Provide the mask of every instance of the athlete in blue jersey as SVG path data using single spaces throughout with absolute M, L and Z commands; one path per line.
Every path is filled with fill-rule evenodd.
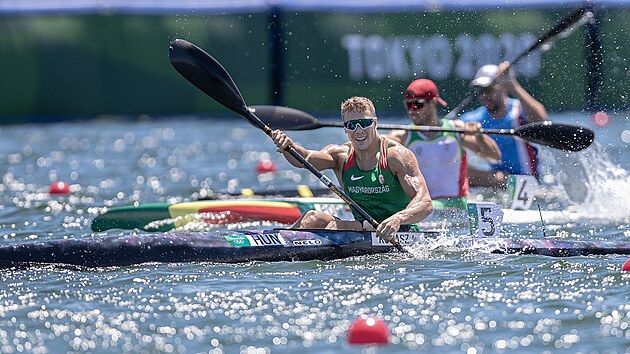
M 467 122 L 479 122 L 484 128 L 493 129 L 505 129 L 516 128 L 525 124 L 547 120 L 547 113 L 545 107 L 528 93 L 518 82 L 507 61 L 499 65 L 484 65 L 477 72 L 471 86 L 486 88 L 478 97 L 482 107 L 461 116 L 461 120 Z M 508 174 L 522 174 L 539 176 L 539 161 L 538 152 L 536 148 L 522 139 L 501 135 L 494 138 L 501 151 L 502 159 L 497 163 L 491 164 L 491 170 L 485 171 L 472 168 L 468 169 L 469 182 L 471 186 L 505 187 Z M 509 98 L 508 93 L 514 96 L 516 98 Z

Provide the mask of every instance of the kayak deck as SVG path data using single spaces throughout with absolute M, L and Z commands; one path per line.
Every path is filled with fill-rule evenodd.
M 112 229 L 138 229 L 151 232 L 165 232 L 199 219 L 211 224 L 230 224 L 247 221 L 269 221 L 284 224 L 291 224 L 298 220 L 303 213 L 309 210 L 317 210 L 324 211 L 341 218 L 347 218 L 351 215 L 349 207 L 339 198 L 315 198 L 286 198 L 278 200 L 256 200 L 252 199 L 210 200 L 170 204 L 162 203 L 128 206 L 114 207 L 95 217 L 91 225 L 92 231 L 100 232 Z
M 253 261 L 300 261 L 340 259 L 357 256 L 390 252 L 395 249 L 390 244 L 382 241 L 369 232 L 318 230 L 267 229 L 231 231 L 161 233 L 55 240 L 4 245 L 0 246 L 0 265 L 5 266 L 40 264 L 66 264 L 90 267 L 125 266 L 150 262 L 163 262 L 167 263 L 196 262 L 238 263 Z M 579 241 L 555 239 L 535 239 L 515 240 L 503 238 L 477 239 L 466 237 L 453 238 L 453 246 L 460 248 L 480 248 L 493 253 L 512 254 L 535 254 L 558 257 L 585 255 L 630 254 L 630 243 L 620 242 Z M 400 244 L 411 246 L 419 242 L 427 242 L 440 236 L 436 231 L 416 233 L 398 233 Z
M 93 267 L 130 265 L 151 262 L 203 262 L 236 263 L 252 261 L 298 261 L 338 259 L 362 255 L 389 252 L 392 247 L 374 247 L 366 238 L 367 232 L 340 232 L 319 230 L 315 232 L 305 230 L 273 229 L 268 230 L 204 232 L 190 232 L 144 234 L 98 238 L 85 238 L 45 241 L 0 246 L 0 263 L 8 264 L 21 263 L 61 263 Z

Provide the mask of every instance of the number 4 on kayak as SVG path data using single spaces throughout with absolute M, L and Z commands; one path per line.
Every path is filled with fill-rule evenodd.
M 508 203 L 509 209 L 518 210 L 528 210 L 533 202 L 535 193 L 539 188 L 539 183 L 535 176 L 531 175 L 510 175 L 508 178 L 507 186 L 508 194 Z

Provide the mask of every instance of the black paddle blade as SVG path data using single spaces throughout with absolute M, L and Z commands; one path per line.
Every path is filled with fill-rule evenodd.
M 572 13 L 551 29 L 542 37 L 538 41 L 538 43 L 542 43 L 555 36 L 563 32 L 572 26 L 580 21 L 584 16 L 590 13 L 589 7 L 584 6 L 579 8 Z
M 588 128 L 560 123 L 555 123 L 548 121 L 528 124 L 515 131 L 516 135 L 531 142 L 567 151 L 580 151 L 591 145 L 594 140 L 594 132 Z
M 309 114 L 300 110 L 282 106 L 264 105 L 249 106 L 257 116 L 272 129 L 291 130 L 295 131 L 300 130 L 308 130 L 315 129 L 319 126 L 316 118 Z
M 176 39 L 170 43 L 169 54 L 169 59 L 173 67 L 186 79 L 206 94 L 227 108 L 243 116 L 248 116 L 249 114 L 247 107 L 241 94 L 233 80 L 223 66 L 213 57 L 195 45 L 187 41 L 180 39 Z

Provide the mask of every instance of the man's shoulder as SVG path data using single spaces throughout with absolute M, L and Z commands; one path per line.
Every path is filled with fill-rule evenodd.
M 386 135 L 385 136 L 388 140 L 392 140 L 396 142 L 403 143 L 407 138 L 408 131 L 404 130 L 392 130 Z
M 350 142 L 347 142 L 343 144 L 330 144 L 325 146 L 322 150 L 330 151 L 332 152 L 341 151 L 345 151 L 349 150 L 350 146 Z
M 387 151 L 390 152 L 390 151 L 394 151 L 399 148 L 407 149 L 407 147 L 401 143 L 393 139 L 389 138 L 387 140 Z
M 343 144 L 330 144 L 324 147 L 321 151 L 328 154 L 334 159 L 345 159 L 350 149 L 350 142 Z
M 416 157 L 414 155 L 412 151 L 402 144 L 396 142 L 388 139 L 387 156 L 388 164 L 397 166 L 406 165 L 408 161 L 416 161 Z
M 487 109 L 485 107 L 481 106 L 474 110 L 463 114 L 459 117 L 460 120 L 465 122 L 478 121 L 483 120 L 487 113 Z

